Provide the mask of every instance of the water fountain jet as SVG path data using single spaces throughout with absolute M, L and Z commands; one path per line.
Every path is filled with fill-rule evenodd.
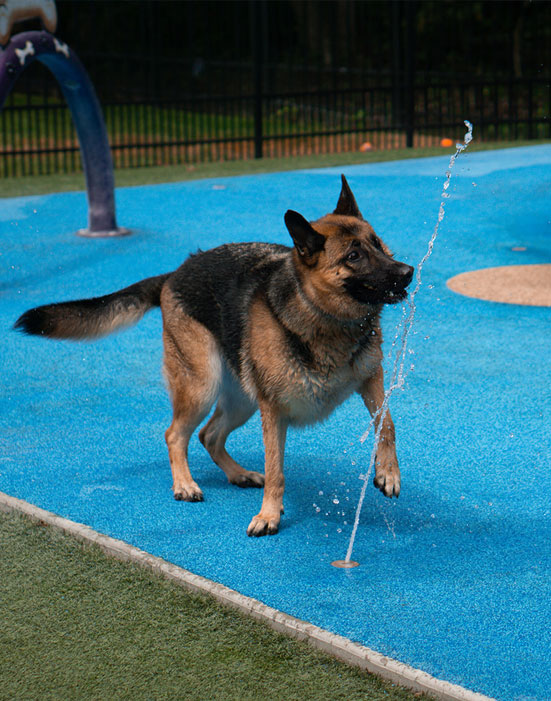
M 473 125 L 466 119 L 464 123 L 467 128 L 467 132 L 464 137 L 464 143 L 457 143 L 455 152 L 451 157 L 441 195 L 441 200 L 436 224 L 428 244 L 427 251 L 417 266 L 416 275 L 416 286 L 408 298 L 407 303 L 409 311 L 403 324 L 401 344 L 396 356 L 389 386 L 385 393 L 382 405 L 373 417 L 367 429 L 359 440 L 363 444 L 367 438 L 372 427 L 379 416 L 382 416 L 376 431 L 368 469 L 363 478 L 364 481 L 356 510 L 355 519 L 346 555 L 344 560 L 337 560 L 331 563 L 334 567 L 351 568 L 359 565 L 351 557 L 367 486 L 376 458 L 377 449 L 385 415 L 387 414 L 390 398 L 396 389 L 403 387 L 409 370 L 404 372 L 404 366 L 407 350 L 408 337 L 413 325 L 416 310 L 415 299 L 421 285 L 421 275 L 424 264 L 431 255 L 438 232 L 439 227 L 445 215 L 445 202 L 449 197 L 448 189 L 450 184 L 451 172 L 457 158 L 468 146 L 472 140 Z M 396 342 L 400 331 L 400 323 L 397 328 L 395 340 Z

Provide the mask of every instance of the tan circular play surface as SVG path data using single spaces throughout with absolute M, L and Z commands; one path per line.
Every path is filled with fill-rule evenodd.
M 462 273 L 451 278 L 447 282 L 447 286 L 452 290 L 463 295 L 484 300 L 520 305 L 541 306 L 551 306 L 551 264 L 536 264 L 532 265 L 517 265 L 483 269 Z

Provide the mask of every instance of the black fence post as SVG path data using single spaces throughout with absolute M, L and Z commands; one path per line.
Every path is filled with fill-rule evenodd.
M 416 22 L 417 4 L 416 0 L 410 0 L 405 2 L 405 18 L 406 22 L 405 33 L 405 95 L 406 129 L 406 146 L 409 148 L 413 147 L 413 143 L 415 127 L 415 62 L 416 40 Z
M 254 156 L 257 160 L 263 157 L 263 55 L 262 30 L 262 15 L 265 10 L 263 0 L 250 0 L 250 16 L 252 59 L 253 64 L 254 116 Z
M 400 0 L 391 0 L 390 6 L 391 16 L 391 29 L 392 45 L 391 47 L 392 59 L 391 63 L 392 67 L 392 126 L 396 128 L 400 128 L 404 120 L 403 113 L 403 101 L 402 97 L 403 89 L 403 76 L 402 43 L 401 39 L 402 35 L 402 27 L 401 14 L 402 6 Z
M 530 140 L 534 138 L 533 123 L 533 100 L 532 81 L 531 78 L 528 82 L 528 94 L 527 98 L 528 106 L 528 139 Z

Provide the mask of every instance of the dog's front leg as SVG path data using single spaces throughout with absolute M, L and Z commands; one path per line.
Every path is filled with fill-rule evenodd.
M 247 532 L 248 536 L 262 536 L 267 534 L 272 535 L 278 531 L 281 514 L 283 510 L 284 477 L 283 466 L 285 441 L 288 422 L 279 412 L 276 407 L 266 402 L 260 401 L 259 404 L 262 421 L 263 437 L 265 449 L 265 482 L 263 500 L 261 510 L 252 520 L 248 527 Z
M 401 480 L 395 445 L 395 428 L 388 408 L 383 418 L 383 423 L 380 431 L 375 464 L 375 470 L 374 485 L 388 497 L 399 496 Z M 382 368 L 380 365 L 375 374 L 364 381 L 360 389 L 360 393 L 371 415 L 375 417 L 375 430 L 377 433 L 382 416 L 377 413 L 384 402 L 384 381 Z

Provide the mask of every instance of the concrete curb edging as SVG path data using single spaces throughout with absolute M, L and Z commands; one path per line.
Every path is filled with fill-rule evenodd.
M 229 606 L 269 625 L 272 629 L 308 643 L 340 660 L 363 669 L 394 683 L 445 701 L 494 701 L 488 697 L 434 677 L 422 671 L 380 654 L 373 650 L 311 624 L 281 612 L 225 586 L 207 579 L 145 552 L 125 542 L 102 534 L 85 525 L 63 518 L 29 503 L 0 492 L 0 510 L 6 512 L 16 512 L 58 529 L 84 543 L 97 545 L 104 553 L 120 560 L 135 563 L 147 568 L 191 591 L 210 595 L 224 605 Z

